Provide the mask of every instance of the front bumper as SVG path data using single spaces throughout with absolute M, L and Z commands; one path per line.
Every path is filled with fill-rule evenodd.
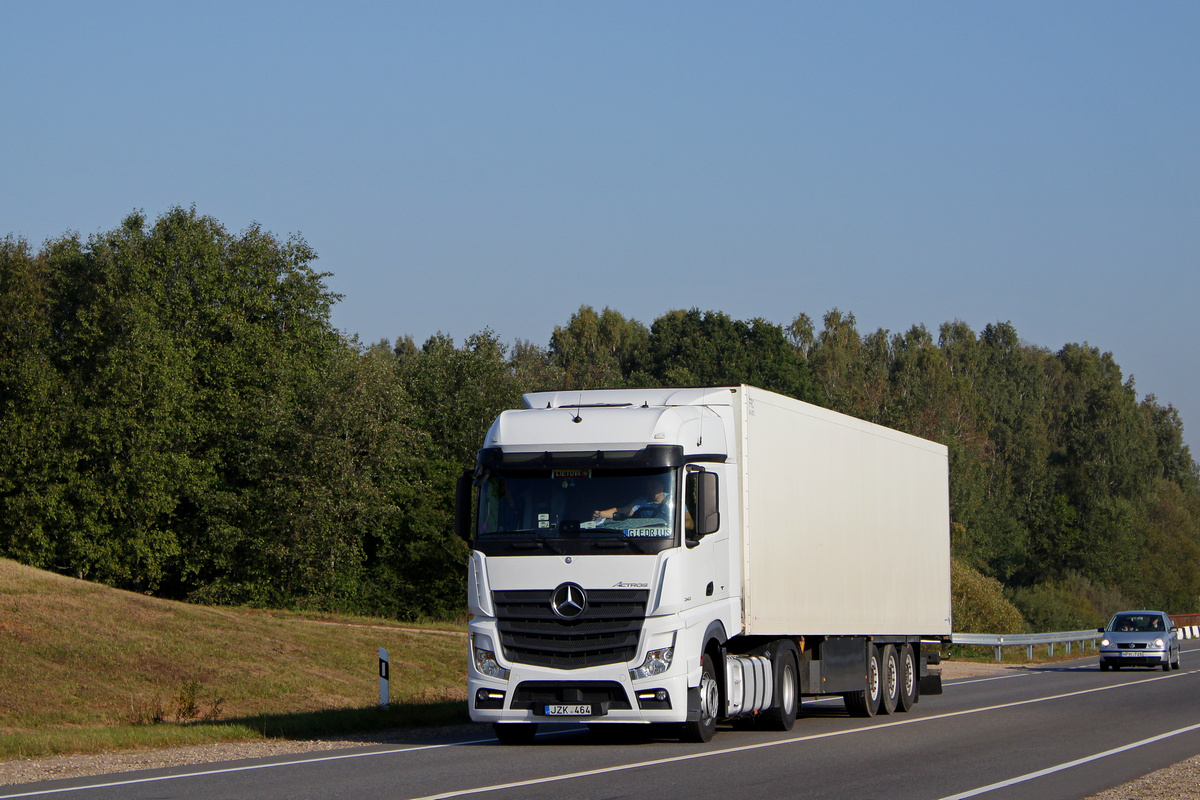
M 507 680 L 483 674 L 477 670 L 474 658 L 468 658 L 468 706 L 472 721 L 498 723 L 674 723 L 686 721 L 688 716 L 688 671 L 680 652 L 680 643 L 676 641 L 676 654 L 670 667 L 662 674 L 637 680 L 631 679 L 629 670 L 643 661 L 646 647 L 644 643 L 633 663 L 621 663 L 571 670 L 562 670 L 505 661 L 502 654 L 496 654 L 496 662 L 508 671 Z M 500 638 L 493 624 L 489 621 L 471 624 L 471 631 L 490 637 L 492 642 L 499 642 Z
M 1135 650 L 1110 648 L 1099 650 L 1099 657 L 1101 662 L 1110 666 L 1160 666 L 1169 661 L 1169 650 Z

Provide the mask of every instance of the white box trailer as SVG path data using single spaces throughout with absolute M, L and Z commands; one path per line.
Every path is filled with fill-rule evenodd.
M 601 390 L 526 394 L 523 409 L 503 412 L 489 430 L 475 468 L 460 480 L 456 516 L 459 533 L 472 544 L 468 583 L 471 649 L 467 679 L 472 719 L 492 722 L 503 742 L 524 742 L 544 723 L 678 723 L 684 739 L 708 741 L 719 721 L 747 721 L 790 730 L 803 696 L 841 694 L 851 715 L 907 711 L 923 692 L 940 693 L 940 677 L 930 670 L 921 641 L 947 640 L 951 632 L 947 449 L 940 445 L 751 386 L 698 389 Z
M 807 635 L 857 635 L 950 634 L 950 597 L 948 455 L 942 445 L 753 387 L 743 387 L 734 394 L 740 494 L 743 590 L 746 634 L 783 636 L 802 631 Z

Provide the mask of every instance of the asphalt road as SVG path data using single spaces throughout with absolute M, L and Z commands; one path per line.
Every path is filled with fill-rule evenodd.
M 583 728 L 540 734 L 531 746 L 506 748 L 489 737 L 386 746 L 3 787 L 0 798 L 35 797 L 96 800 L 130 800 L 180 798 L 404 800 L 459 797 L 510 800 L 533 798 L 755 798 L 868 798 L 942 800 L 953 798 L 1080 798 L 1200 754 L 1200 642 L 1185 641 L 1180 671 L 1129 670 L 1100 673 L 1094 657 L 1048 667 L 947 683 L 944 696 L 926 697 L 909 713 L 867 720 L 848 718 L 839 700 L 807 701 L 792 733 L 721 730 L 710 745 L 689 745 L 641 733 L 597 738 Z

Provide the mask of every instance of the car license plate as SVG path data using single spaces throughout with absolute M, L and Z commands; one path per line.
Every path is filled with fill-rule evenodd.
M 593 707 L 589 704 L 581 705 L 546 705 L 545 710 L 546 716 L 593 716 Z
M 1144 651 L 1125 651 L 1121 653 L 1121 657 L 1144 657 L 1148 654 Z

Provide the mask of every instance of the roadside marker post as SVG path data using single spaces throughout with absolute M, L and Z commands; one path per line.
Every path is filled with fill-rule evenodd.
M 382 709 L 388 707 L 390 702 L 389 693 L 389 658 L 387 649 L 380 647 L 379 652 L 379 705 Z

